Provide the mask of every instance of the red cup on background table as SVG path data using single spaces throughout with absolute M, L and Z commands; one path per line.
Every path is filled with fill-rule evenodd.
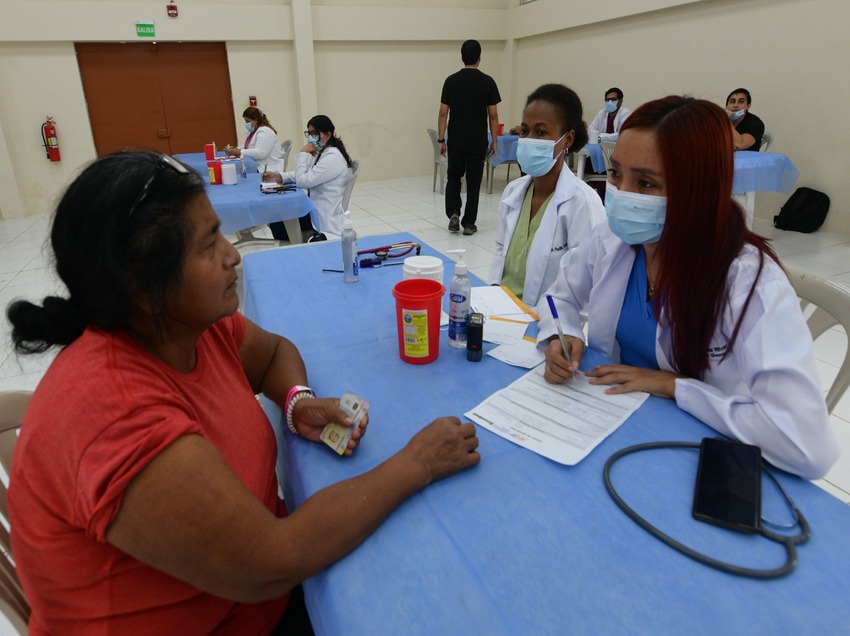
M 204 149 L 205 153 L 205 157 L 208 161 L 215 159 L 216 155 L 216 148 L 214 142 L 209 144 L 205 144 Z

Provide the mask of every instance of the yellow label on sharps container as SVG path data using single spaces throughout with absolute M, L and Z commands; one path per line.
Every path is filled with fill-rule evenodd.
M 407 356 L 412 358 L 427 357 L 429 353 L 428 332 L 428 321 L 427 310 L 423 309 L 412 310 L 402 309 L 401 316 L 403 323 L 403 331 L 404 353 Z

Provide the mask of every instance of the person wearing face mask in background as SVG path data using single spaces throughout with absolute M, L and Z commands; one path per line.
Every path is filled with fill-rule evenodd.
M 248 107 L 243 112 L 243 117 L 248 135 L 242 147 L 233 147 L 224 149 L 227 155 L 237 157 L 243 156 L 252 158 L 256 163 L 258 172 L 266 170 L 281 172 L 284 168 L 284 156 L 276 131 L 270 123 L 266 115 L 259 109 L 255 107 Z
M 623 105 L 623 91 L 616 87 L 612 87 L 605 92 L 604 101 L 604 106 L 594 118 L 589 127 L 589 143 L 613 142 L 617 141 L 622 124 L 631 113 L 630 109 Z M 606 180 L 596 180 L 588 183 L 604 201 L 605 196 Z M 585 174 L 599 174 L 594 171 L 590 157 L 585 159 Z
M 746 88 L 737 88 L 730 93 L 726 101 L 726 110 L 732 126 L 734 145 L 735 150 L 759 151 L 765 128 L 763 121 L 750 111 L 751 103 L 751 94 Z
M 765 128 L 763 121 L 749 111 L 751 104 L 751 96 L 748 90 L 744 88 L 737 88 L 728 95 L 726 103 L 726 111 L 732 127 L 733 141 L 735 150 L 759 151 Z M 734 193 L 733 197 L 743 208 L 748 228 L 752 228 L 754 214 L 755 192 Z
M 316 115 L 308 121 L 305 136 L 307 143 L 295 157 L 295 170 L 283 173 L 268 172 L 265 177 L 265 181 L 275 181 L 279 183 L 294 183 L 299 187 L 309 191 L 309 195 L 318 212 L 319 224 L 316 235 L 310 238 L 310 242 L 339 239 L 343 228 L 343 209 L 342 202 L 345 191 L 353 175 L 351 167 L 352 161 L 341 138 L 335 134 L 335 128 L 330 118 L 324 115 Z M 283 223 L 270 224 L 274 237 L 279 239 Z
M 731 197 L 734 170 L 733 139 L 726 114 L 716 104 L 687 97 L 671 96 L 642 105 L 625 122 L 611 160 L 610 181 L 605 204 L 609 223 L 598 225 L 587 239 L 563 258 L 557 280 L 549 291 L 554 299 L 573 362 L 568 362 L 557 336 L 557 327 L 550 312 L 542 312 L 537 345 L 546 350 L 545 379 L 553 384 L 571 380 L 585 350 L 580 315 L 587 311 L 587 345 L 614 361 L 586 372 L 592 384 L 611 385 L 610 394 L 640 391 L 675 400 L 678 406 L 722 434 L 761 447 L 764 458 L 778 467 L 809 479 L 821 477 L 839 457 L 838 443 L 829 420 L 814 361 L 812 339 L 791 284 L 767 241 L 746 228 L 742 211 Z
M 606 90 L 604 98 L 604 106 L 597 114 L 589 126 L 589 138 L 591 143 L 598 143 L 602 141 L 616 142 L 622 125 L 631 113 L 630 109 L 623 105 L 623 91 L 616 87 Z
M 517 160 L 525 176 L 511 182 L 504 191 L 500 204 L 495 256 L 492 261 L 489 277 L 491 283 L 504 285 L 529 306 L 535 306 L 558 274 L 560 258 L 589 234 L 593 226 L 604 221 L 605 211 L 599 198 L 585 182 L 579 179 L 565 166 L 564 157 L 568 151 L 581 149 L 587 141 L 587 132 L 582 117 L 582 104 L 575 92 L 559 83 L 542 85 L 527 97 L 517 147 Z

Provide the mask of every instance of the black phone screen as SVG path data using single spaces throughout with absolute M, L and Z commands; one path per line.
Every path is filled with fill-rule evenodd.
M 759 531 L 761 525 L 760 513 L 761 501 L 761 452 L 760 447 L 717 438 L 703 438 L 701 446 L 693 506 L 693 516 L 701 520 L 741 530 Z

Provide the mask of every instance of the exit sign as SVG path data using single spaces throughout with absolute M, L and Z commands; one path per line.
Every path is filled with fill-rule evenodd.
M 146 37 L 151 38 L 155 37 L 155 25 L 153 21 L 136 21 L 135 24 L 137 37 Z

